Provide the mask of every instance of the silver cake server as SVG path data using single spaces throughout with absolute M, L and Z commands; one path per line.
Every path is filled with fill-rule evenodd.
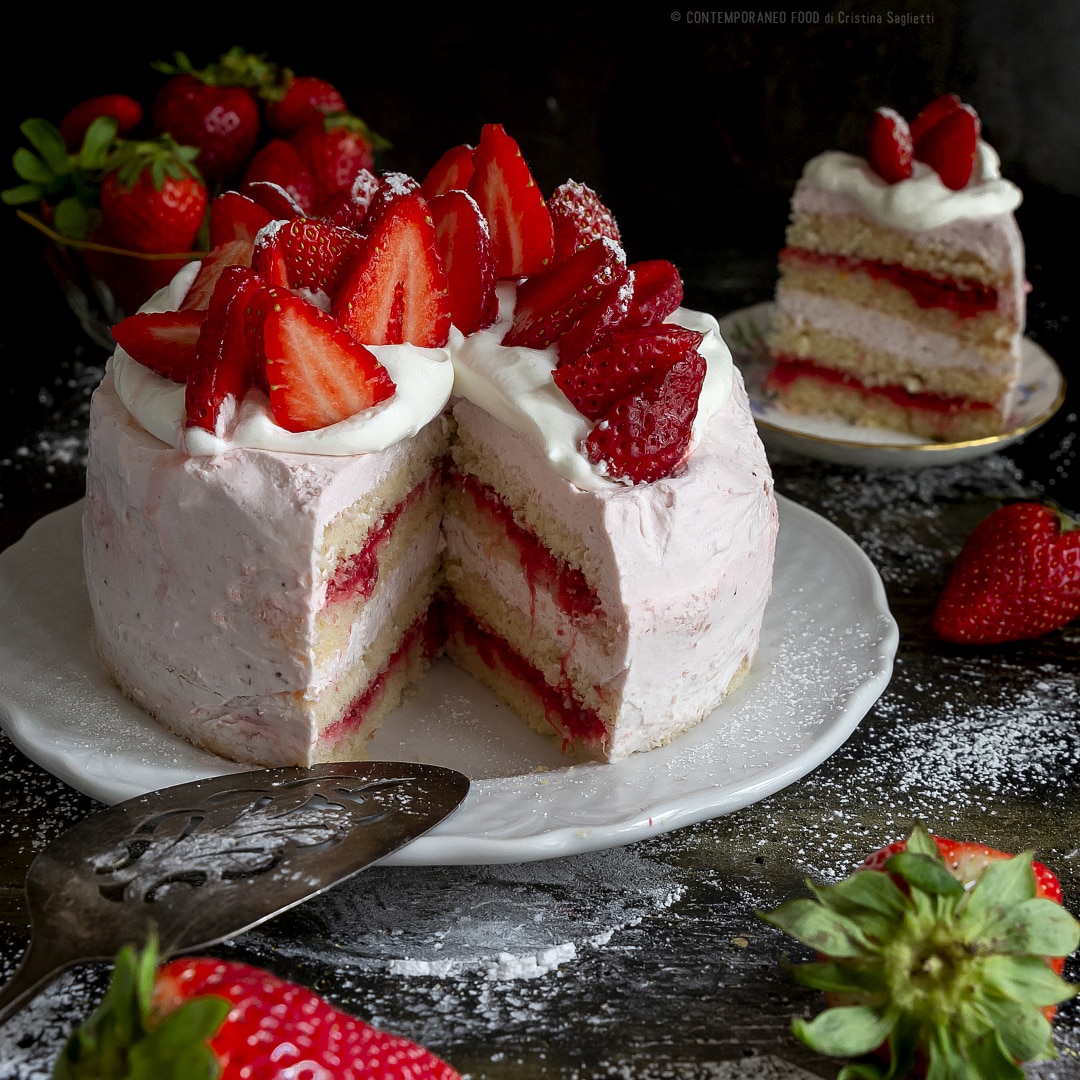
M 255 926 L 346 879 L 437 825 L 465 799 L 470 783 L 462 773 L 438 766 L 393 762 L 350 762 L 234 773 L 154 791 L 101 811 L 66 831 L 33 860 L 26 877 L 26 893 L 31 919 L 31 941 L 18 970 L 0 993 L 0 1025 L 58 973 L 82 961 L 112 959 L 125 943 L 141 947 L 156 930 L 162 957 L 210 946 Z

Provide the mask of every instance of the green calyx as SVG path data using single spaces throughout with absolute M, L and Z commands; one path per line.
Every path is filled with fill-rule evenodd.
M 104 165 L 103 174 L 115 173 L 120 184 L 126 188 L 131 188 L 144 173 L 148 173 L 155 188 L 160 190 L 167 176 L 177 181 L 186 178 L 202 179 L 195 164 L 199 148 L 179 145 L 171 136 L 164 135 L 154 139 L 142 140 L 117 140 Z
M 69 153 L 59 129 L 43 118 L 32 118 L 23 122 L 19 129 L 29 145 L 17 148 L 12 158 L 13 169 L 22 183 L 0 192 L 0 198 L 8 206 L 49 206 L 53 225 L 59 235 L 81 240 L 86 236 L 97 205 L 100 180 L 117 145 L 117 120 L 103 115 L 91 123 L 78 150 Z
M 261 54 L 252 53 L 239 46 L 234 46 L 219 57 L 217 61 L 197 69 L 186 54 L 178 51 L 174 53 L 172 63 L 162 61 L 151 64 L 154 70 L 169 76 L 181 74 L 190 75 L 209 85 L 224 87 L 241 87 L 256 90 L 275 85 L 281 78 L 281 73 L 277 65 Z
M 840 1080 L 886 1080 L 905 1075 L 919 1060 L 932 1080 L 1022 1080 L 1019 1062 L 1055 1057 L 1047 1009 L 1080 991 L 1053 972 L 1046 958 L 1067 956 L 1080 945 L 1080 924 L 1055 901 L 1038 898 L 1030 853 L 989 864 L 976 884 L 966 888 L 950 873 L 932 837 L 918 828 L 907 841 L 906 850 L 889 858 L 883 870 L 862 871 L 833 886 L 809 886 L 814 898 L 793 900 L 760 917 L 816 950 L 821 960 L 792 966 L 792 973 L 801 983 L 824 992 L 831 1006 L 809 1022 L 795 1020 L 793 1033 L 818 1053 L 852 1059 L 877 1052 L 889 1064 L 861 1063 L 846 1066 Z
M 211 996 L 192 998 L 177 1009 L 161 1017 L 155 1015 L 151 1006 L 158 955 L 155 939 L 141 952 L 127 946 L 118 954 L 108 990 L 96 1012 L 70 1038 L 54 1067 L 53 1080 L 216 1080 L 222 1069 L 208 1042 L 228 1015 L 229 1005 L 225 999 Z

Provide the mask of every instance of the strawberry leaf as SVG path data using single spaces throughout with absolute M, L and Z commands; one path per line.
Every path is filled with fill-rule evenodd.
M 1006 998 L 1035 1007 L 1037 1015 L 1042 1016 L 1038 1008 L 1057 1004 L 1074 996 L 1077 990 L 1054 973 L 1040 955 L 1008 956 L 988 956 L 983 966 L 984 975 L 988 983 Z
M 1063 956 L 1072 953 L 1080 944 L 1080 926 L 1069 912 L 1053 901 L 1042 899 L 1028 899 L 1009 908 L 997 930 L 996 939 L 1002 951 L 1031 954 L 1038 956 Z
M 858 926 L 850 919 L 823 908 L 812 900 L 798 899 L 783 904 L 774 911 L 765 916 L 766 920 L 805 944 L 833 957 L 845 957 L 861 955 L 867 950 L 868 942 Z
M 895 1014 L 890 1011 L 883 1012 L 866 1006 L 840 1006 L 826 1010 L 809 1022 L 795 1020 L 794 1033 L 813 1050 L 824 1054 L 847 1057 L 856 1057 L 873 1051 L 887 1039 L 896 1022 Z
M 65 173 L 68 169 L 68 154 L 64 140 L 58 128 L 48 121 L 38 118 L 31 118 L 21 124 L 19 130 L 41 157 L 48 168 L 55 174 Z
M 964 891 L 963 885 L 948 871 L 940 857 L 919 854 L 908 850 L 892 856 L 885 864 L 884 870 L 899 876 L 913 888 L 931 896 L 946 897 L 958 897 L 963 895 Z
M 988 999 L 984 1006 L 997 1037 L 996 1041 L 1000 1048 L 1000 1060 L 993 1062 L 994 1071 L 987 1071 L 979 1075 L 990 1077 L 1023 1076 L 1022 1071 L 1016 1069 L 1015 1062 L 1057 1056 L 1053 1044 L 1050 1024 L 1039 1010 L 1018 1011 L 1014 1000 Z M 1006 1061 L 1016 1072 L 1011 1072 L 1005 1068 Z

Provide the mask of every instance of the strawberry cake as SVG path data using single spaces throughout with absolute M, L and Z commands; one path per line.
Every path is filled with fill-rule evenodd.
M 778 519 L 771 478 L 739 375 L 712 317 L 684 309 L 678 271 L 664 261 L 628 263 L 613 219 L 594 192 L 572 180 L 543 199 L 514 141 L 497 125 L 486 126 L 476 147 L 455 147 L 421 183 L 399 174 L 359 175 L 348 196 L 319 217 L 304 215 L 274 185 L 218 198 L 210 254 L 114 329 L 118 345 L 93 400 L 83 550 L 98 653 L 122 690 L 158 720 L 196 745 L 241 762 L 278 766 L 363 757 L 366 741 L 432 659 L 444 652 L 574 757 L 610 761 L 663 744 L 709 715 L 754 661 L 770 585 Z
M 1022 238 L 1013 213 L 1021 200 L 1019 188 L 1001 176 L 997 154 L 981 139 L 978 115 L 953 95 L 945 95 L 926 107 L 909 125 L 894 109 L 878 109 L 869 128 L 867 159 L 841 152 L 826 152 L 808 162 L 793 194 L 785 247 L 780 256 L 774 320 L 768 345 L 775 361 L 765 387 L 784 408 L 796 413 L 832 415 L 857 424 L 905 432 L 930 440 L 959 441 L 988 437 L 1007 429 L 1019 382 L 1027 289 Z

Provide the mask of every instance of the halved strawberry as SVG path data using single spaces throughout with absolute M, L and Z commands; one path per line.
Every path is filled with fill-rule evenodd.
M 229 241 L 241 239 L 253 242 L 258 231 L 275 218 L 273 214 L 250 197 L 234 190 L 229 190 L 212 199 L 209 211 L 209 245 L 211 249 Z
M 497 277 L 504 278 L 535 274 L 550 266 L 553 253 L 553 228 L 548 208 L 516 141 L 509 136 L 501 125 L 489 124 L 482 128 L 481 137 L 473 155 L 474 169 L 468 189 L 490 225 Z
M 420 184 L 414 177 L 399 171 L 391 171 L 382 174 L 378 179 L 377 185 L 371 193 L 360 230 L 364 236 L 374 231 L 392 204 L 400 198 L 421 191 Z
M 206 310 L 223 270 L 230 266 L 251 266 L 254 248 L 254 241 L 243 239 L 234 239 L 220 244 L 207 253 L 202 260 L 198 271 L 183 299 L 180 306 L 185 309 Z
M 650 483 L 671 475 L 686 458 L 692 436 L 692 425 L 697 414 L 699 397 L 706 371 L 706 362 L 699 352 L 694 351 L 656 376 L 640 390 L 619 400 L 585 438 L 583 449 L 589 460 L 601 466 L 610 478 L 633 484 Z
M 624 326 L 645 326 L 664 321 L 682 305 L 684 294 L 682 278 L 677 268 L 669 260 L 644 260 L 630 264 L 629 269 L 632 273 L 633 293 Z
M 394 393 L 395 385 L 385 368 L 371 352 L 352 337 L 334 318 L 295 294 L 284 290 L 274 290 L 263 324 L 267 374 L 271 407 L 276 422 L 286 430 L 301 431 L 321 428 L 345 419 L 386 399 Z
M 417 189 L 394 199 L 353 259 L 331 310 L 355 339 L 369 344 L 391 344 L 407 342 L 420 347 L 443 347 L 448 339 L 451 322 L 446 275 L 438 252 L 435 230 L 428 203 Z
M 607 239 L 598 239 L 581 249 L 568 259 L 544 272 L 530 275 L 519 285 L 513 323 L 501 341 L 504 345 L 545 348 L 557 341 L 573 327 L 592 306 L 603 301 L 609 286 L 619 286 L 625 279 L 627 272 L 625 254 L 619 246 Z
M 553 224 L 554 262 L 562 261 L 587 244 L 601 237 L 606 237 L 621 245 L 620 233 L 613 215 L 594 190 L 584 184 L 571 179 L 556 188 L 548 202 L 548 207 Z
M 633 274 L 625 267 L 615 272 L 615 280 L 601 291 L 596 301 L 588 306 L 572 327 L 563 334 L 557 342 L 558 360 L 560 364 L 574 359 L 603 344 L 610 336 L 624 325 L 633 294 Z
M 911 134 L 905 119 L 893 109 L 882 107 L 876 110 L 867 131 L 867 158 L 871 168 L 890 185 L 911 177 L 913 146 Z
M 498 314 L 498 303 L 495 288 L 495 271 L 488 225 L 474 200 L 465 190 L 451 189 L 431 200 L 430 204 L 439 252 L 446 272 L 451 320 L 465 335 L 491 326 Z
M 271 214 L 274 219 L 283 220 L 306 215 L 305 211 L 291 194 L 279 184 L 269 181 L 261 180 L 249 182 L 245 186 L 244 193 Z
M 288 222 L 284 220 L 275 220 L 261 230 L 257 235 L 254 243 L 251 264 L 265 284 L 287 288 L 291 288 L 289 266 L 285 251 L 284 230 Z
M 702 343 L 703 334 L 672 324 L 659 324 L 654 326 L 617 331 L 600 347 L 584 354 L 571 362 L 562 363 L 551 373 L 555 382 L 578 411 L 591 420 L 599 420 L 621 399 L 641 389 L 661 371 L 690 356 Z
M 439 195 L 451 190 L 466 190 L 474 171 L 473 153 L 475 148 L 469 144 L 459 144 L 448 149 L 431 168 L 422 181 L 422 190 L 429 202 Z
M 946 93 L 935 99 L 922 109 L 909 125 L 910 132 L 913 142 L 917 142 L 933 126 L 947 114 L 961 107 L 963 103 L 955 93 Z
M 972 176 L 981 128 L 979 117 L 970 105 L 962 104 L 957 108 L 949 111 L 923 134 L 915 144 L 914 153 L 917 159 L 926 163 L 937 171 L 944 185 L 953 190 L 959 190 L 965 187 Z
M 195 350 L 195 360 L 186 382 L 185 406 L 187 424 L 218 433 L 225 404 L 230 397 L 239 405 L 253 382 L 253 358 L 248 336 L 245 308 L 264 283 L 249 267 L 231 266 L 224 269 L 215 287 Z
M 205 313 L 199 309 L 161 312 L 139 312 L 128 316 L 112 327 L 113 338 L 133 359 L 168 379 L 178 382 L 185 380 L 195 360 L 196 346 L 204 319 Z
M 283 257 L 289 287 L 293 289 L 308 289 L 314 292 L 324 292 L 330 299 L 334 296 L 348 266 L 349 259 L 361 243 L 361 238 L 352 230 L 342 226 L 307 218 L 297 218 L 284 223 L 276 233 Z

